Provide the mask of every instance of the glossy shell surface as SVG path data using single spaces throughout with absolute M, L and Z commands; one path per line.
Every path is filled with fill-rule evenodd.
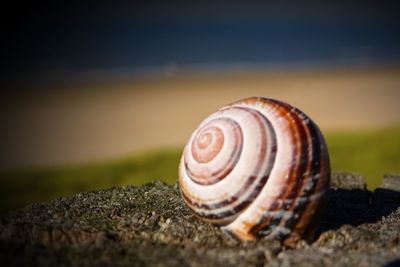
M 329 186 L 330 174 L 329 157 L 324 139 L 316 124 L 301 111 L 281 101 L 264 98 L 253 97 L 236 102 L 223 107 L 205 119 L 193 133 L 184 149 L 179 168 L 179 183 L 181 194 L 186 204 L 198 217 L 221 226 L 226 233 L 240 240 L 251 240 L 263 238 L 277 239 L 289 246 L 295 245 L 300 239 L 312 240 L 325 199 L 324 195 Z

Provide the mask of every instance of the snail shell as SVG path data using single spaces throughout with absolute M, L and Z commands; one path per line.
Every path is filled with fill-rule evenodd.
M 271 99 L 254 97 L 239 101 L 223 107 L 218 111 L 206 118 L 193 133 L 184 149 L 179 168 L 179 185 L 182 197 L 187 205 L 198 217 L 221 226 L 226 233 L 241 240 L 251 240 L 263 238 L 280 239 L 286 246 L 293 246 L 301 239 L 312 240 L 323 204 L 324 194 L 329 186 L 330 176 L 330 167 L 327 149 L 323 136 L 315 123 L 299 110 L 283 102 Z

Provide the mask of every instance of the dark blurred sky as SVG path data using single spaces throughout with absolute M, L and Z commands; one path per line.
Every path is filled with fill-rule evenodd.
M 134 71 L 174 65 L 183 66 L 229 66 L 233 64 L 247 64 L 257 66 L 295 66 L 299 64 L 346 65 L 362 65 L 395 64 L 400 61 L 400 15 L 398 5 L 395 1 L 331 1 L 324 1 L 155 1 L 82 1 L 78 2 L 62 1 L 43 2 L 37 1 L 28 2 L 18 1 L 2 7 L 2 77 L 17 78 L 31 75 L 38 76 L 50 73 L 77 73 L 91 71 Z

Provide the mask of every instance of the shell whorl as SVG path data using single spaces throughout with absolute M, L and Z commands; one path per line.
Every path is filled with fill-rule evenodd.
M 317 126 L 303 113 L 290 105 L 276 100 L 255 97 L 239 101 L 224 107 L 205 119 L 193 133 L 184 149 L 179 169 L 179 183 L 182 196 L 189 208 L 198 216 L 215 224 L 221 225 L 226 232 L 242 240 L 251 240 L 265 237 L 283 240 L 290 245 L 302 238 L 308 238 L 313 235 L 314 222 L 320 211 L 324 193 L 329 185 L 330 173 L 329 160 L 325 142 Z

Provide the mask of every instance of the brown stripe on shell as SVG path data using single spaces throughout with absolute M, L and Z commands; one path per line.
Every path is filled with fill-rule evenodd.
M 312 168 L 307 180 L 308 182 L 302 189 L 299 197 L 306 198 L 306 201 L 302 202 L 298 201 L 294 203 L 295 205 L 292 209 L 295 214 L 298 214 L 298 217 L 287 221 L 285 227 L 293 229 L 291 233 L 285 238 L 284 243 L 289 246 L 295 244 L 301 238 L 305 238 L 309 240 L 313 238 L 313 231 L 310 231 L 311 228 L 316 229 L 315 224 L 319 221 L 318 218 L 324 199 L 313 199 L 316 198 L 323 198 L 323 194 L 328 186 L 330 178 L 329 175 L 330 170 L 329 165 L 329 159 L 326 150 L 326 145 L 321 134 L 320 133 L 318 127 L 311 120 L 308 129 L 309 129 L 311 138 L 313 151 L 312 154 L 313 158 L 310 162 Z
M 286 206 L 284 210 L 293 212 L 293 216 L 285 220 L 282 218 L 270 221 L 268 225 L 264 221 L 264 226 L 267 228 L 281 227 L 292 230 L 288 233 L 283 232 L 274 238 L 282 239 L 286 245 L 293 244 L 305 235 L 303 225 L 307 225 L 314 216 L 316 212 L 315 211 L 320 205 L 319 200 L 315 201 L 307 197 L 312 196 L 327 187 L 329 180 L 323 177 L 319 179 L 315 175 L 319 174 L 324 176 L 324 172 L 320 169 L 329 165 L 326 159 L 320 164 L 325 151 L 320 150 L 320 146 L 324 145 L 322 136 L 320 136 L 319 131 L 314 123 L 310 119 L 308 124 L 302 126 L 307 132 L 307 140 L 311 140 L 310 145 L 312 149 L 311 159 L 307 159 L 308 165 L 305 172 L 299 172 L 299 177 L 303 182 L 300 190 L 296 190 L 297 195 L 294 199 L 290 197 L 293 201 L 290 206 Z M 267 231 L 259 230 L 258 235 L 263 233 L 265 235 L 270 233 Z M 306 117 L 300 111 L 296 110 L 299 115 Z M 300 176 L 304 173 L 309 174 L 305 178 Z M 294 201 L 301 198 L 305 198 L 305 201 Z M 325 183 L 321 186 L 317 186 L 322 183 Z M 287 199 L 287 195 L 282 199 Z
M 191 147 L 191 152 L 194 160 L 200 163 L 205 163 L 209 162 L 214 159 L 217 154 L 219 153 L 223 146 L 225 138 L 223 133 L 221 129 L 215 126 L 207 126 L 208 125 L 199 130 L 192 142 Z M 209 147 L 212 146 L 212 149 Z
M 267 101 L 273 103 L 269 103 L 275 111 L 280 115 L 277 116 L 282 117 L 286 117 L 290 114 L 287 109 L 281 106 L 280 103 L 275 103 L 271 101 Z M 296 134 L 296 132 L 297 128 L 292 126 L 288 127 L 292 129 L 292 136 L 291 134 L 293 147 L 295 149 L 294 154 L 298 153 L 299 150 L 297 146 L 302 144 L 296 140 L 300 138 L 294 138 L 299 134 Z M 279 210 L 282 204 L 278 201 L 275 201 L 270 208 L 269 211 L 274 211 Z M 288 182 L 294 179 L 293 173 L 294 173 L 293 169 L 291 169 L 285 178 Z M 283 192 L 278 196 L 281 197 L 283 193 L 285 193 L 289 192 L 285 190 L 285 192 Z M 291 122 L 291 120 L 287 119 L 288 122 Z M 292 164 L 293 166 L 297 166 L 296 164 Z M 289 184 L 293 185 L 293 182 Z M 266 222 L 263 219 L 262 222 Z
M 303 219 L 307 219 L 307 224 L 313 216 L 312 212 L 308 211 L 310 207 L 319 202 L 320 201 L 315 201 L 311 198 L 317 193 L 317 185 L 320 180 L 316 175 L 320 173 L 320 159 L 321 157 L 320 142 L 319 138 L 315 138 L 317 131 L 314 124 L 310 122 L 308 129 L 311 140 L 311 144 L 312 152 L 307 169 L 307 177 L 303 179 L 304 181 L 303 185 L 296 200 L 292 204 L 290 210 L 296 215 L 290 218 L 284 222 L 284 227 L 292 230 L 290 234 L 284 237 L 284 241 L 286 244 L 295 243 L 301 238 L 302 238 L 304 233 L 302 225 Z M 300 201 L 300 199 L 304 199 L 304 201 Z
M 187 196 L 186 191 L 181 191 L 185 201 L 191 209 L 195 210 L 195 206 L 197 209 L 214 210 L 226 207 L 226 211 L 219 213 L 201 213 L 201 211 L 196 210 L 197 213 L 203 218 L 211 220 L 226 218 L 239 213 L 249 205 L 258 195 L 268 180 L 269 174 L 275 161 L 275 155 L 277 150 L 276 143 L 276 137 L 274 132 L 272 126 L 265 116 L 258 111 L 246 108 L 237 107 L 235 108 L 243 109 L 253 114 L 259 124 L 261 129 L 263 129 L 262 133 L 261 154 L 260 153 L 261 158 L 258 159 L 258 163 L 253 173 L 259 173 L 267 154 L 267 146 L 266 139 L 267 141 L 266 131 L 269 131 L 270 135 L 270 148 L 269 161 L 265 172 L 252 192 L 247 199 L 230 207 L 229 206 L 240 198 L 241 195 L 245 194 L 257 179 L 257 176 L 252 175 L 247 178 L 243 187 L 230 198 L 217 203 L 207 204 L 200 204 L 191 200 L 191 197 Z M 263 121 L 259 121 L 260 117 Z
M 238 147 L 236 149 L 232 150 L 228 164 L 223 164 L 220 169 L 215 171 L 210 174 L 204 175 L 193 173 L 190 169 L 186 160 L 184 158 L 185 170 L 186 172 L 193 182 L 203 185 L 211 185 L 216 183 L 220 181 L 226 177 L 233 169 L 239 159 L 242 150 L 243 142 L 243 135 L 241 130 L 240 125 L 233 120 L 228 118 L 219 118 L 209 122 L 205 127 L 207 127 L 207 125 L 219 120 L 223 120 L 233 125 L 233 127 L 239 131 L 234 131 L 235 136 L 230 138 L 235 138 L 235 140 L 240 141 L 237 143 Z M 193 141 L 195 141 L 195 137 Z
M 329 177 L 330 170 L 328 154 L 326 152 L 326 145 L 321 135 L 317 133 L 319 143 L 316 144 L 319 149 L 318 160 L 316 160 L 319 164 L 314 166 L 312 173 L 310 177 L 316 180 L 313 189 L 309 191 L 303 189 L 302 196 L 311 196 L 321 198 L 317 200 L 309 198 L 307 202 L 301 203 L 300 207 L 296 207 L 293 209 L 300 209 L 299 216 L 294 225 L 287 226 L 293 230 L 289 236 L 285 238 L 284 242 L 286 246 L 292 246 L 297 242 L 299 238 L 304 238 L 310 241 L 314 238 L 315 232 L 326 200 L 323 194 L 329 185 L 330 175 Z M 321 144 L 324 149 L 320 149 Z M 312 126 L 316 128 L 316 124 Z
M 245 186 L 243 187 L 228 200 L 225 200 L 221 202 L 212 204 L 201 204 L 193 203 L 193 206 L 200 208 L 205 208 L 210 210 L 217 209 L 230 204 L 234 202 L 244 193 L 248 190 L 257 176 L 250 176 L 246 181 Z M 261 152 L 262 158 L 258 160 L 258 163 L 253 173 L 258 173 L 260 170 L 264 159 L 266 155 L 266 145 L 267 147 L 266 140 L 267 140 L 265 131 L 262 131 L 263 137 L 261 145 Z M 276 140 L 274 132 L 270 132 L 272 137 L 271 141 L 272 145 L 271 150 L 271 156 L 268 166 L 271 166 L 267 170 L 269 175 L 269 172 L 273 165 L 276 151 Z M 263 115 L 256 111 L 251 109 L 245 109 L 248 112 L 252 113 L 256 117 L 259 124 L 263 129 L 272 129 L 272 127 L 268 121 L 264 121 L 270 127 L 264 127 L 263 122 L 258 120 L 258 118 L 263 118 L 263 120 L 267 120 Z M 256 188 L 257 190 L 261 190 L 265 183 L 268 176 L 264 175 L 259 184 Z M 183 196 L 189 201 L 191 201 L 188 196 Z M 244 108 L 236 107 L 240 109 L 244 109 Z
M 293 225 L 297 220 L 297 216 L 302 213 L 302 205 L 295 206 L 298 202 L 299 198 L 309 196 L 304 194 L 304 189 L 312 185 L 310 189 L 315 188 L 315 183 L 311 184 L 313 175 L 312 167 L 314 166 L 313 162 L 318 162 L 319 155 L 315 150 L 315 148 L 319 148 L 318 141 L 316 145 L 313 141 L 312 135 L 314 137 L 313 125 L 310 124 L 306 125 L 305 126 L 303 118 L 308 118 L 297 109 L 293 109 L 296 119 L 298 118 L 296 125 L 301 135 L 300 142 L 303 146 L 300 151 L 302 156 L 299 158 L 300 162 L 293 174 L 297 174 L 296 180 L 297 182 L 292 191 L 288 190 L 286 195 L 282 196 L 282 199 L 292 199 L 291 203 L 285 206 L 283 210 L 292 212 L 293 216 L 286 218 L 280 218 L 279 222 L 275 221 L 271 222 L 271 224 L 288 229 L 293 229 Z M 287 233 L 282 232 L 278 234 L 278 238 L 284 239 Z M 310 147 L 312 152 L 310 156 L 309 151 Z M 317 159 L 313 158 L 317 156 Z
M 307 133 L 303 124 L 303 120 L 297 115 L 299 115 L 294 108 L 288 105 L 271 101 L 269 101 L 276 105 L 276 109 L 278 109 L 282 117 L 287 117 L 287 121 L 290 123 L 290 127 L 293 131 L 292 132 L 294 155 L 300 155 L 298 159 L 295 158 L 292 167 L 289 171 L 288 177 L 286 182 L 287 186 L 276 199 L 272 206 L 268 211 L 268 213 L 260 219 L 260 221 L 251 228 L 250 233 L 258 238 L 270 234 L 274 227 L 279 226 L 283 220 L 281 214 L 274 216 L 268 214 L 270 212 L 286 210 L 290 210 L 291 206 L 281 200 L 290 199 L 294 199 L 299 195 L 299 191 L 303 185 L 306 179 L 302 179 L 302 176 L 306 169 L 309 162 L 307 150 L 309 144 L 308 143 Z

